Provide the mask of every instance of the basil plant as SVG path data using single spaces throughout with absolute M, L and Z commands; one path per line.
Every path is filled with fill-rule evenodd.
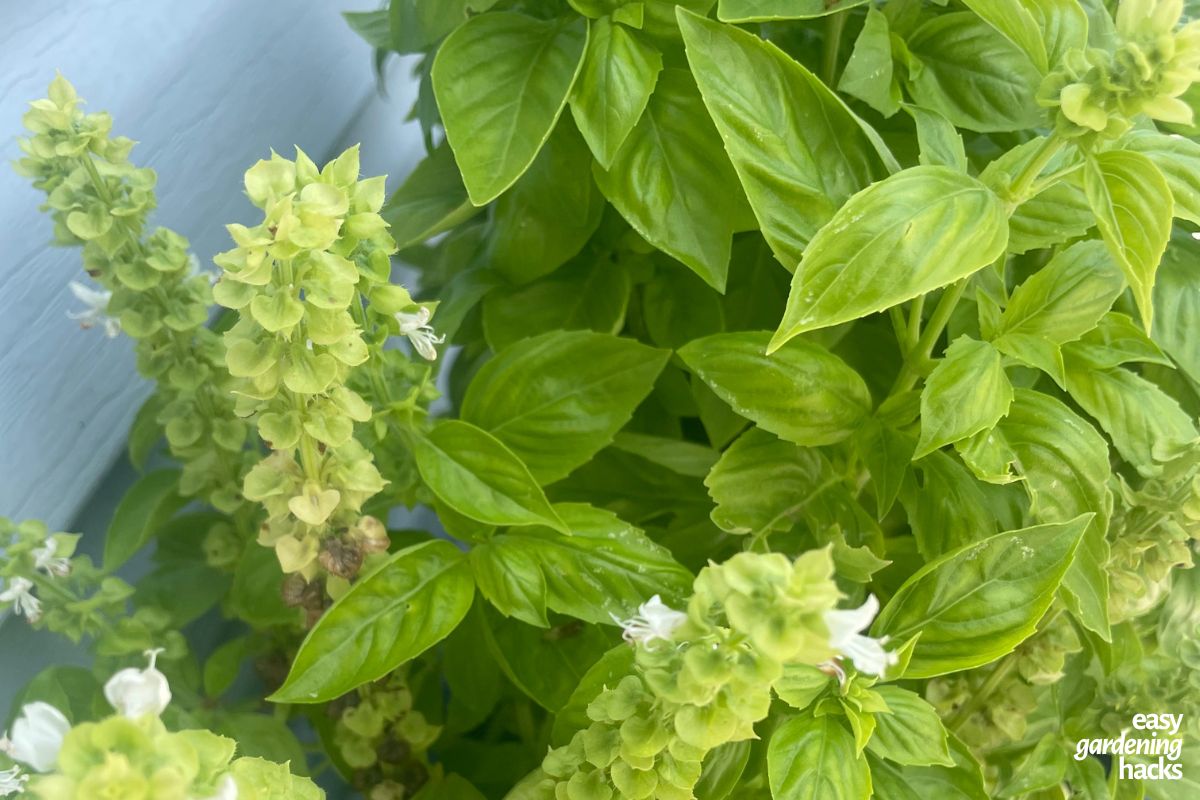
M 19 170 L 44 192 L 55 243 L 78 249 L 87 279 L 71 283 L 81 325 L 132 338 L 139 371 L 155 387 L 130 429 L 129 456 L 142 475 L 120 503 L 96 560 L 36 521 L 0 522 L 0 608 L 92 647 L 94 669 L 58 666 L 30 678 L 0 748 L 0 794 L 48 800 L 366 797 L 370 800 L 904 800 L 1196 798 L 1200 787 L 1200 573 L 1191 568 L 1200 532 L 1200 121 L 1200 26 L 1182 0 L 396 0 L 344 16 L 384 63 L 394 52 L 410 57 L 426 154 L 390 197 L 381 177 L 361 177 L 357 147 L 320 166 L 307 153 L 273 154 L 246 170 L 244 190 L 258 212 L 228 225 L 230 248 L 202 266 L 179 233 L 152 226 L 155 175 L 60 76 L 27 113 Z M 145 548 L 154 566 L 133 585 L 116 572 Z

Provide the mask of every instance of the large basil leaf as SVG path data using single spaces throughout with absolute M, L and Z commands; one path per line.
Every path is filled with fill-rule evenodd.
M 604 195 L 638 233 L 656 247 L 685 264 L 718 291 L 724 291 L 733 234 L 745 216 L 745 198 L 691 75 L 686 70 L 664 69 L 644 113 L 607 170 L 594 165 L 596 180 Z
M 539 486 L 522 460 L 499 440 L 481 428 L 461 420 L 446 420 L 435 426 L 427 435 L 414 437 L 413 449 L 420 475 L 429 488 L 443 502 L 457 512 L 477 521 L 492 525 L 546 525 L 567 533 L 566 526 L 553 510 Z
M 773 355 L 767 356 L 768 332 L 746 332 L 714 335 L 693 341 L 677 352 L 691 370 L 739 414 L 787 441 L 810 446 L 829 444 L 847 438 L 869 414 L 871 403 L 869 392 L 861 377 L 840 359 L 820 346 L 804 340 L 793 340 Z
M 884 174 L 870 142 L 846 105 L 815 76 L 777 47 L 735 27 L 681 12 L 680 21 L 689 62 L 709 112 L 716 125 L 763 232 L 779 262 L 793 271 L 812 236 L 850 196 Z
M 964 4 L 990 25 L 1005 38 L 1024 52 L 1043 75 L 1048 71 L 1049 61 L 1041 30 L 1033 15 L 1022 0 L 964 0 Z
M 1001 200 L 979 181 L 946 167 L 918 166 L 893 175 L 855 194 L 813 238 L 795 274 L 783 320 L 771 342 L 772 351 L 799 333 L 850 321 L 890 307 L 970 275 L 1003 254 L 1007 237 L 1007 215 Z
M 1009 252 L 1016 254 L 1049 247 L 1080 237 L 1094 226 L 1095 220 L 1083 190 L 1069 182 L 1065 181 L 1050 186 L 1016 208 L 1009 220 Z
M 587 37 L 586 21 L 578 18 L 546 22 L 510 12 L 494 12 L 473 17 L 447 37 L 437 53 L 432 70 L 433 87 L 446 133 L 473 204 L 482 206 L 503 193 L 529 166 L 554 128 L 582 63 Z
M 757 428 L 750 428 L 726 449 L 705 479 L 705 484 L 716 505 L 711 514 L 714 523 L 729 533 L 759 535 L 774 530 L 790 528 L 810 503 L 823 493 L 840 486 L 841 478 L 818 450 L 798 446 Z
M 115 510 L 107 530 L 104 543 L 103 566 L 105 570 L 111 572 L 122 565 L 147 543 L 164 523 L 188 502 L 179 494 L 180 471 L 172 469 L 154 470 L 140 477 L 126 493 Z
M 916 458 L 992 427 L 1007 412 L 1013 396 L 1013 389 L 1002 366 L 1000 354 L 992 345 L 963 336 L 952 343 L 927 379 L 921 395 L 921 432 L 915 454 Z
M 1118 452 L 1145 477 L 1152 477 L 1162 472 L 1162 464 L 1196 441 L 1197 433 L 1193 418 L 1179 406 L 1177 401 L 1153 383 L 1122 367 L 1100 370 L 1069 360 L 1067 364 L 1067 388 L 1073 399 L 1107 431 Z
M 579 252 L 600 223 L 605 201 L 590 176 L 591 156 L 587 146 L 569 118 L 563 118 L 527 171 L 496 202 L 493 216 L 491 266 L 515 283 L 525 283 L 553 271 Z
M 550 275 L 522 286 L 499 288 L 487 294 L 483 302 L 483 326 L 485 338 L 493 351 L 501 351 L 517 341 L 553 330 L 589 330 L 611 334 L 617 333 L 623 325 L 630 295 L 631 282 L 628 270 L 606 258 L 585 253 Z
M 484 642 L 504 673 L 515 686 L 548 711 L 556 712 L 565 706 L 589 669 L 611 649 L 617 637 L 611 634 L 612 629 L 569 621 L 565 625 L 548 630 L 503 617 L 486 604 L 477 604 L 468 623 L 473 625 L 476 637 Z
M 874 689 L 886 703 L 890 713 L 875 714 L 876 728 L 866 748 L 873 754 L 903 765 L 929 766 L 933 765 L 954 766 L 947 744 L 947 732 L 936 710 L 920 696 L 911 691 L 896 686 L 884 685 Z
M 467 390 L 461 409 L 462 418 L 490 432 L 520 457 L 540 483 L 545 484 L 566 476 L 608 443 L 650 391 L 669 354 L 631 340 L 587 331 L 553 332 L 520 341 L 497 355 L 478 371 Z
M 456 627 L 471 607 L 474 586 L 463 553 L 446 541 L 430 541 L 400 551 L 358 581 L 326 611 L 310 631 L 296 655 L 286 682 L 270 698 L 273 702 L 314 703 L 332 700 L 362 684 L 378 679 L 443 639 Z
M 836 0 L 829 2 L 822 0 L 719 0 L 717 15 L 719 19 L 725 22 L 745 22 L 793 19 L 810 19 L 837 13 L 847 9 L 866 4 L 870 0 Z
M 975 14 L 963 12 L 938 15 L 925 22 L 908 38 L 909 62 L 908 78 L 911 94 L 917 103 L 940 112 L 958 127 L 981 132 L 1008 131 L 1037 126 L 1044 114 L 1033 97 L 1042 77 L 1028 56 Z
M 955 459 L 943 452 L 934 452 L 913 464 L 913 469 L 900 494 L 919 552 L 928 560 L 997 532 L 997 523 L 981 487 Z M 916 479 L 917 473 L 921 478 L 919 485 Z
M 580 504 L 558 504 L 555 508 L 572 533 L 569 537 L 547 528 L 533 527 L 514 529 L 494 537 L 473 549 L 470 556 L 480 589 L 501 612 L 533 624 L 547 626 L 546 608 L 595 624 L 612 624 L 614 618 L 627 618 L 652 595 L 661 594 L 670 605 L 689 595 L 693 576 L 675 561 L 668 550 L 650 540 L 641 530 L 625 522 L 611 512 Z M 527 590 L 509 585 L 518 580 Z M 528 601 L 540 597 L 541 605 Z
M 1073 412 L 1062 402 L 1039 392 L 1018 388 L 1009 413 L 997 426 L 996 433 L 1014 454 L 1023 485 L 1030 497 L 1032 515 L 1042 522 L 1065 522 L 1086 513 L 1094 515 L 1063 583 L 1068 604 L 1084 625 L 1107 639 L 1109 633 L 1107 564 L 1109 552 L 1106 536 L 1111 500 L 1107 485 L 1110 474 L 1108 448 L 1102 436 L 1086 421 Z
M 1031 339 L 1057 346 L 1077 339 L 1095 327 L 1124 289 L 1124 281 L 1114 261 L 1100 242 L 1088 241 L 1075 244 L 1054 256 L 1047 265 L 1024 281 L 1013 293 L 1002 315 L 994 342 L 1001 351 L 1008 352 L 1010 343 Z
M 1170 188 L 1162 173 L 1146 155 L 1127 151 L 1108 151 L 1094 156 L 1085 164 L 1084 179 L 1085 190 L 1103 239 L 1130 285 L 1146 330 L 1151 330 L 1153 319 L 1152 296 L 1156 271 L 1170 237 L 1173 204 Z
M 1195 253 L 1193 242 L 1189 239 L 1183 246 L 1174 242 L 1169 246 L 1157 276 L 1154 298 L 1155 306 L 1158 310 L 1153 329 L 1153 338 L 1189 378 L 1200 385 L 1200 338 L 1194 334 L 1200 327 L 1200 260 Z
M 954 762 L 953 766 L 900 767 L 869 755 L 870 766 L 876 799 L 882 800 L 988 800 L 990 796 L 985 788 L 981 768 L 968 748 L 952 735 L 948 738 L 950 754 Z
M 662 55 L 625 26 L 613 23 L 609 17 L 602 17 L 591 26 L 585 62 L 570 101 L 572 114 L 579 129 L 599 164 L 609 169 L 618 151 L 640 118 L 653 91 L 662 67 Z
M 1002 657 L 1035 632 L 1039 620 L 1050 605 L 1091 518 L 1082 515 L 1068 522 L 1048 524 L 1004 532 L 945 554 L 914 573 L 887 604 L 872 627 L 876 635 L 886 635 L 903 640 L 920 633 L 904 677 L 916 680 L 982 666 Z
M 871 774 L 865 756 L 857 754 L 854 738 L 840 723 L 837 716 L 831 714 L 818 717 L 805 715 L 786 722 L 772 734 L 768 748 L 767 766 L 772 798 L 776 800 L 823 800 L 828 797 L 843 800 L 866 800 L 872 795 Z
M 873 6 L 867 9 L 865 21 L 837 86 L 838 90 L 861 100 L 884 116 L 891 116 L 900 108 L 901 91 L 894 74 L 893 54 L 888 18 L 883 12 Z
M 1161 171 L 1170 189 L 1174 202 L 1173 215 L 1200 225 L 1200 144 L 1188 138 L 1167 135 L 1151 131 L 1139 130 L 1130 133 L 1122 141 L 1123 148 L 1146 156 Z
M 390 226 L 390 231 L 400 249 L 405 249 L 453 228 L 474 216 L 480 209 L 471 203 L 449 145 L 444 142 L 419 163 L 401 186 L 388 200 L 381 213 Z

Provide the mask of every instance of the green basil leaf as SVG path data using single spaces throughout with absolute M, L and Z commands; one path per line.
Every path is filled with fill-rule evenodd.
M 955 766 L 898 767 L 868 754 L 874 787 L 878 800 L 971 800 L 989 800 L 990 796 L 985 788 L 982 772 L 971 751 L 951 734 L 948 747 Z
M 164 434 L 163 426 L 159 423 L 157 418 L 166 404 L 162 395 L 154 392 L 140 407 L 130 428 L 127 450 L 130 462 L 137 471 L 143 471 L 150 454 L 161 440 Z
M 106 572 L 112 572 L 125 563 L 153 537 L 160 527 L 188 502 L 178 492 L 181 472 L 173 469 L 162 469 L 147 473 L 138 479 L 123 497 L 114 512 L 105 536 L 103 560 L 103 567 Z
M 1074 0 L 1020 0 L 1022 6 L 1033 18 L 1042 38 L 1048 65 L 1053 68 L 1059 65 L 1066 53 L 1073 49 L 1082 49 L 1088 47 L 1089 23 L 1088 16 L 1085 10 L 1086 2 L 1082 4 Z
M 540 483 L 546 484 L 565 476 L 609 443 L 650 391 L 669 354 L 631 340 L 588 331 L 550 332 L 515 344 L 484 365 L 474 377 L 462 402 L 461 418 L 490 432 L 520 457 Z
M 1027 55 L 972 12 L 935 15 L 919 27 L 907 40 L 910 57 L 907 83 L 916 104 L 939 111 L 957 127 L 982 132 L 1009 131 L 1038 126 L 1045 113 L 1037 104 L 1034 95 L 1042 77 Z
M 472 203 L 478 206 L 490 202 L 511 186 L 528 168 L 555 126 L 582 63 L 587 37 L 586 22 L 578 18 L 544 22 L 510 12 L 494 12 L 473 17 L 447 37 L 439 49 L 432 68 L 433 87 L 447 135 Z
M 914 573 L 886 605 L 873 626 L 873 633 L 902 639 L 920 633 L 905 678 L 927 678 L 982 666 L 1002 657 L 1035 632 L 1039 620 L 1048 609 L 1087 527 L 1091 516 L 1080 516 L 1068 522 L 1048 524 L 1004 532 L 945 554 Z
M 865 21 L 837 86 L 838 90 L 861 100 L 886 117 L 891 116 L 900 108 L 901 94 L 899 84 L 894 75 L 892 45 L 887 16 L 872 5 L 867 11 Z
M 1077 340 L 1064 345 L 1062 354 L 1077 364 L 1084 364 L 1093 369 L 1109 369 L 1129 362 L 1141 362 L 1172 366 L 1171 362 L 1157 345 L 1129 316 L 1116 312 L 1108 312 L 1095 327 Z
M 1014 337 L 1030 337 L 1058 345 L 1077 339 L 1095 327 L 1124 289 L 1124 281 L 1115 263 L 1099 241 L 1079 242 L 1060 252 L 1043 268 L 1031 276 L 1014 291 L 1000 321 L 995 344 L 1003 352 L 1008 352 L 1005 340 Z
M 793 271 L 814 234 L 850 196 L 884 174 L 871 144 L 851 112 L 819 79 L 776 46 L 738 28 L 680 12 L 680 20 L 688 59 L 708 110 L 718 130 L 762 230 L 778 261 Z
M 1200 263 L 1189 240 L 1186 246 L 1171 244 L 1158 271 L 1153 301 L 1158 312 L 1153 329 L 1153 338 L 1189 378 L 1200 385 L 1200 338 L 1193 333 L 1200 327 Z
M 875 714 L 876 728 L 866 748 L 873 754 L 902 765 L 930 766 L 934 765 L 953 766 L 954 762 L 948 749 L 947 732 L 936 710 L 920 696 L 911 691 L 896 686 L 884 685 L 874 689 L 886 703 L 890 713 Z
M 968 162 L 962 137 L 948 120 L 938 112 L 915 105 L 905 104 L 904 108 L 913 118 L 916 125 L 920 153 L 919 158 L 921 164 L 931 166 L 944 166 L 966 174 L 968 170 Z
M 595 179 L 606 198 L 644 239 L 689 267 L 719 292 L 725 287 L 733 233 L 746 216 L 744 196 L 693 79 L 686 70 L 668 69 L 663 71 L 644 113 L 607 170 L 594 164 Z
M 707 475 L 718 459 L 718 453 L 711 448 L 703 445 L 667 437 L 635 433 L 630 431 L 621 431 L 614 436 L 613 444 L 614 448 L 630 453 L 682 475 L 702 478 Z
M 1024 0 L 964 0 L 964 4 L 1010 42 L 1024 52 L 1033 64 L 1043 75 L 1049 70 L 1049 62 L 1046 48 L 1038 22 L 1026 6 Z
M 1067 388 L 1073 399 L 1107 432 L 1118 452 L 1146 478 L 1161 474 L 1163 464 L 1197 441 L 1197 432 L 1192 417 L 1182 409 L 1177 401 L 1156 385 L 1126 369 L 1118 368 L 1099 370 L 1069 360 L 1067 364 Z
M 375 49 L 386 49 L 391 47 L 391 36 L 389 14 L 387 8 L 374 11 L 364 12 L 343 12 L 342 15 L 351 29 Z
M 1009 252 L 1019 254 L 1060 244 L 1082 236 L 1094 226 L 1095 219 L 1082 189 L 1065 181 L 1053 185 L 1018 206 L 1009 219 Z
M 866 800 L 872 795 L 871 774 L 865 756 L 858 756 L 852 735 L 842 727 L 835 715 L 803 716 L 788 721 L 778 728 L 771 737 L 767 755 L 767 765 L 772 797 L 776 800 L 821 800 L 826 797 L 842 800 Z
M 1003 254 L 1007 237 L 1007 215 L 1000 199 L 978 180 L 944 167 L 917 166 L 891 176 L 855 194 L 813 238 L 795 274 L 784 317 L 771 343 L 772 351 L 799 333 L 847 322 L 890 307 L 970 275 Z
M 737 786 L 749 763 L 754 743 L 748 740 L 726 742 L 710 751 L 703 758 L 701 775 L 693 791 L 697 800 L 723 800 L 731 794 Z
M 892 507 L 900 491 L 915 449 L 915 439 L 874 417 L 865 421 L 854 437 L 855 450 L 867 468 L 871 478 L 871 487 L 875 495 L 877 519 L 882 519 Z
M 556 747 L 568 743 L 575 732 L 589 727 L 593 721 L 587 716 L 586 709 L 605 687 L 616 686 L 622 678 L 632 673 L 634 666 L 635 650 L 622 642 L 605 653 L 590 667 L 582 677 L 566 703 L 555 716 L 551 739 Z
M 792 19 L 812 19 L 836 13 L 865 4 L 870 0 L 838 0 L 828 3 L 823 0 L 719 0 L 717 17 L 724 22 L 733 22 L 737 23 Z
M 1063 583 L 1067 603 L 1083 625 L 1107 640 L 1109 633 L 1107 564 L 1109 551 L 1106 535 L 1112 500 L 1107 487 L 1110 471 L 1107 443 L 1094 428 L 1060 401 L 1035 391 L 1018 389 L 1009 413 L 995 429 L 1016 456 L 1019 474 L 1030 498 L 1033 517 L 1042 522 L 1066 522 L 1086 513 L 1094 514 Z
M 1068 763 L 1068 755 L 1058 734 L 1046 734 L 1038 742 L 1033 750 L 1018 767 L 1011 779 L 1001 789 L 997 796 L 1001 798 L 1022 797 L 1039 790 L 1058 788 L 1066 775 Z
M 1084 174 L 1085 190 L 1103 239 L 1130 285 L 1145 328 L 1149 333 L 1153 320 L 1152 295 L 1157 267 L 1164 253 L 1170 236 L 1173 207 L 1170 188 L 1162 173 L 1146 155 L 1128 151 L 1110 151 L 1095 155 L 1086 162 Z
M 623 25 L 616 24 L 608 17 L 602 17 L 591 26 L 584 65 L 570 100 L 571 111 L 579 129 L 599 164 L 606 169 L 610 167 L 618 151 L 641 117 L 654 90 L 662 65 L 662 55 L 651 45 L 646 43 Z
M 798 711 L 806 710 L 816 699 L 825 693 L 833 684 L 831 676 L 815 666 L 797 663 L 784 665 L 782 676 L 773 687 L 777 697 Z
M 485 642 L 502 670 L 517 688 L 546 709 L 556 713 L 566 706 L 588 672 L 613 646 L 612 629 L 571 622 L 548 630 L 503 617 L 486 605 L 480 605 L 472 615 L 476 636 Z
M 300 617 L 299 610 L 286 606 L 279 591 L 285 576 L 273 548 L 247 546 L 236 566 L 228 599 L 227 611 L 254 627 L 267 627 L 279 625 L 298 624 Z
M 363 684 L 378 679 L 446 637 L 456 627 L 471 607 L 474 587 L 464 555 L 449 542 L 433 540 L 397 552 L 357 582 L 324 613 L 301 644 L 285 682 L 269 699 L 274 702 L 317 703 L 332 700 Z
M 418 164 L 400 187 L 388 200 L 380 213 L 390 225 L 390 232 L 401 250 L 414 246 L 471 219 L 480 209 L 471 203 L 449 145 L 443 142 Z
M 587 146 L 569 118 L 564 118 L 559 123 L 527 171 L 496 202 L 492 218 L 491 266 L 515 283 L 525 283 L 553 271 L 577 254 L 600 224 L 605 203 L 591 176 L 591 156 Z
M 1159 169 L 1167 183 L 1174 201 L 1173 215 L 1200 225 L 1200 144 L 1187 138 L 1142 130 L 1129 132 L 1120 143 L 1123 149 L 1144 155 Z
M 919 551 L 927 560 L 994 534 L 997 529 L 997 523 L 980 486 L 958 462 L 946 453 L 935 451 L 912 465 L 921 477 L 921 484 L 916 483 L 915 474 L 906 481 L 900 496 L 901 503 L 905 508 Z
M 550 275 L 519 287 L 505 287 L 488 292 L 483 301 L 483 325 L 485 338 L 492 350 L 498 352 L 523 339 L 554 330 L 589 330 L 609 334 L 616 334 L 623 327 L 631 289 L 630 273 L 618 263 L 585 253 Z
M 676 562 L 669 551 L 650 540 L 641 530 L 620 520 L 614 513 L 582 504 L 558 504 L 555 508 L 572 532 L 568 537 L 547 528 L 529 527 L 507 531 L 472 549 L 471 558 L 482 592 L 492 599 L 491 587 L 513 581 L 515 576 L 538 576 L 539 580 L 531 585 L 531 595 L 540 594 L 544 604 L 538 608 L 508 602 L 513 593 L 504 586 L 500 602 L 492 601 L 501 612 L 546 627 L 545 607 L 594 624 L 607 624 L 630 615 L 651 596 L 659 593 L 668 604 L 677 604 L 690 593 L 693 575 Z
M 841 479 L 821 452 L 784 441 L 761 429 L 751 428 L 735 440 L 725 451 L 704 480 L 716 507 L 710 512 L 714 524 L 730 533 L 758 536 L 774 530 L 786 530 L 792 526 L 810 503 L 823 493 L 839 486 Z
M 810 446 L 829 444 L 846 439 L 869 414 L 872 399 L 862 378 L 839 358 L 818 345 L 799 339 L 791 341 L 773 355 L 766 355 L 770 334 L 765 331 L 713 335 L 694 341 L 677 351 L 685 364 L 740 415 L 787 441 Z
M 413 438 L 413 450 L 421 477 L 436 496 L 457 512 L 477 521 L 493 525 L 545 525 L 567 533 L 566 525 L 557 515 L 523 461 L 498 439 L 488 432 L 465 421 L 447 420 L 440 423 L 426 435 Z
M 429 48 L 465 21 L 467 17 L 467 9 L 472 0 L 443 0 L 431 3 L 424 0 L 395 0 L 389 3 L 390 29 L 390 48 L 400 53 L 419 53 Z
M 915 453 L 916 458 L 990 428 L 1006 414 L 1013 397 L 1013 389 L 1002 366 L 1000 354 L 992 345 L 963 336 L 952 342 L 927 379 L 921 395 L 921 432 Z

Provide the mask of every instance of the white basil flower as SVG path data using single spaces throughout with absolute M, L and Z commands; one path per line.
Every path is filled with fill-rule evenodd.
M 611 615 L 615 622 L 623 627 L 623 639 L 629 643 L 639 643 L 645 645 L 657 640 L 669 641 L 675 630 L 687 620 L 686 614 L 672 609 L 661 601 L 661 596 L 656 594 L 648 601 L 640 605 L 635 616 L 622 620 L 615 615 Z
M 0 591 L 0 603 L 12 603 L 14 614 L 26 616 L 30 622 L 36 622 L 41 616 L 41 602 L 32 593 L 33 583 L 26 578 L 18 576 L 11 579 L 4 591 Z
M 79 312 L 68 312 L 68 318 L 79 321 L 82 328 L 88 329 L 100 325 L 108 338 L 115 338 L 121 331 L 120 322 L 116 318 L 108 316 L 107 309 L 111 296 L 111 292 L 92 288 L 75 281 L 71 281 L 68 286 L 76 298 L 85 304 L 86 308 Z
M 28 775 L 23 774 L 19 766 L 15 766 L 7 770 L 0 771 L 0 796 L 7 796 L 13 794 L 22 792 L 25 783 L 28 779 Z
M 427 307 L 419 307 L 415 313 L 398 312 L 394 315 L 400 326 L 400 334 L 407 337 L 417 352 L 425 359 L 432 361 L 437 359 L 437 352 L 434 345 L 445 342 L 445 335 L 437 336 L 433 328 L 428 324 L 432 314 Z
M 829 633 L 830 646 L 841 656 L 849 658 L 861 673 L 883 676 L 889 666 L 897 662 L 899 656 L 884 649 L 887 638 L 875 639 L 862 634 L 871 624 L 879 610 L 879 600 L 871 594 L 860 608 L 841 610 L 836 609 L 825 612 L 824 620 Z
M 0 748 L 14 760 L 24 763 L 37 772 L 48 772 L 54 768 L 63 740 L 71 725 L 62 713 L 48 703 L 37 701 L 23 706 L 20 716 L 14 721 L 10 737 L 7 733 L 0 742 Z
M 166 677 L 156 669 L 156 659 L 162 648 L 145 651 L 150 663 L 146 669 L 126 668 L 116 673 L 106 684 L 104 688 L 105 697 L 116 710 L 127 718 L 136 719 L 148 714 L 159 716 L 169 703 L 172 695 Z
M 55 557 L 57 544 L 53 538 L 47 538 L 42 546 L 32 550 L 36 569 L 43 571 L 47 576 L 66 576 L 70 570 L 70 560 L 63 557 Z

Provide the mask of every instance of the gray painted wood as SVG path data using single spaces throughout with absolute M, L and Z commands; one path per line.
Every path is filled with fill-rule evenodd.
M 115 132 L 139 140 L 134 160 L 159 171 L 159 209 L 153 220 L 188 236 L 203 264 L 229 244 L 224 223 L 253 220 L 252 209 L 241 193 L 241 172 L 272 148 L 288 153 L 296 143 L 317 159 L 329 154 L 347 137 L 348 127 L 374 95 L 370 48 L 346 27 L 339 14 L 344 3 L 319 0 L 210 0 L 204 3 L 160 2 L 156 0 L 42 0 L 0 4 L 0 166 L 0 513 L 16 519 L 39 517 L 56 529 L 68 526 L 124 446 L 128 425 L 148 388 L 136 375 L 129 341 L 105 339 L 98 331 L 80 331 L 65 315 L 75 304 L 65 286 L 81 275 L 77 251 L 50 248 L 50 221 L 36 209 L 42 197 L 6 165 L 20 154 L 15 141 L 27 100 L 42 96 L 56 68 L 70 79 L 93 108 L 112 112 Z

